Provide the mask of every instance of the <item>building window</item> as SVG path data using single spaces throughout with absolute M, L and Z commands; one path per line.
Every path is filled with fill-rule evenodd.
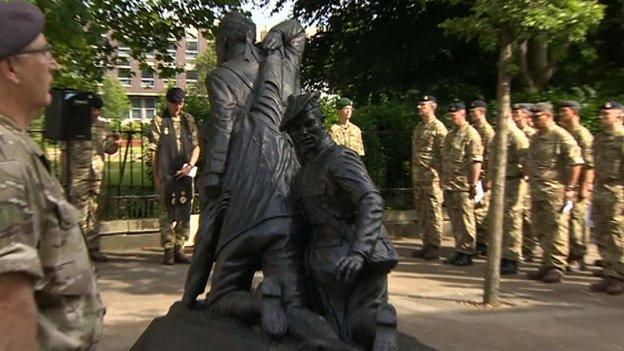
M 199 80 L 199 75 L 197 71 L 195 70 L 190 70 L 186 72 L 186 78 L 187 82 L 197 82 L 198 78 Z
M 120 57 L 129 57 L 130 55 L 130 48 L 125 46 L 119 46 L 117 49 L 117 55 Z
M 131 86 L 132 82 L 132 73 L 130 69 L 128 68 L 119 68 L 118 71 L 117 75 L 119 80 L 123 86 Z
M 189 41 L 191 42 L 187 42 L 186 51 L 186 58 L 193 59 L 197 57 L 198 53 L 198 42 L 196 41 Z
M 177 56 L 177 45 L 175 41 L 174 42 L 170 42 L 168 47 L 167 50 L 168 54 L 175 60 Z
M 120 57 L 122 58 L 118 58 L 117 65 L 118 68 L 126 68 L 130 69 L 131 68 L 131 64 L 129 58 L 125 57 Z
M 151 70 L 142 70 L 141 73 L 141 81 L 142 87 L 146 87 L 150 88 L 154 87 L 154 72 Z
M 145 117 L 149 119 L 153 119 L 156 114 L 156 99 L 154 98 L 149 97 L 144 99 L 145 109 Z
M 142 117 L 142 99 L 140 98 L 131 98 L 132 109 L 131 112 L 131 118 L 134 119 L 141 119 Z

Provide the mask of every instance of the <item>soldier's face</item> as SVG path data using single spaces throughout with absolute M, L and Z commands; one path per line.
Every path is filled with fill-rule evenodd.
M 347 106 L 343 108 L 338 110 L 341 120 L 345 121 L 346 120 L 350 120 L 351 117 L 353 112 L 353 107 L 351 106 Z
M 167 104 L 169 112 L 173 118 L 179 116 L 184 106 L 184 100 L 180 102 L 174 102 L 168 101 Z
M 576 111 L 571 108 L 567 107 L 563 107 L 559 109 L 559 111 L 560 121 L 566 123 L 570 122 L 576 115 Z
M 469 113 L 470 115 L 472 123 L 473 122 L 478 122 L 485 114 L 485 112 L 483 108 L 473 108 L 475 109 L 471 109 Z
M 305 154 L 319 150 L 323 134 L 323 127 L 318 110 L 317 109 L 313 109 L 306 112 L 294 122 L 287 130 L 287 131 L 300 153 Z
M 419 114 L 421 116 L 427 116 L 431 114 L 431 113 L 435 111 L 434 108 L 433 104 L 434 103 L 426 101 L 428 102 L 420 102 L 418 106 Z
M 91 117 L 94 122 L 96 120 L 100 117 L 101 113 L 101 108 L 97 108 L 93 107 L 91 109 Z
M 8 79 L 12 81 L 23 94 L 20 94 L 24 99 L 23 103 L 34 108 L 43 108 L 51 103 L 51 99 L 50 91 L 53 80 L 53 72 L 58 68 L 58 64 L 55 59 L 52 50 L 43 34 L 39 34 L 36 38 L 19 53 L 2 60 L 3 73 L 6 71 Z
M 600 113 L 600 120 L 602 128 L 606 129 L 610 129 L 614 127 L 621 119 L 623 112 L 622 110 L 615 109 L 612 109 L 608 110 L 601 110 Z
M 466 111 L 464 110 L 459 110 L 457 111 L 449 112 L 449 116 L 452 123 L 457 126 L 462 125 L 466 122 Z
M 533 121 L 536 128 L 540 129 L 544 129 L 548 127 L 553 120 L 553 118 L 552 113 L 544 112 L 538 112 L 533 115 Z

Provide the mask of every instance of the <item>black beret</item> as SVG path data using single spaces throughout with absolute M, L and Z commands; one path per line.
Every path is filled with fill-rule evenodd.
M 167 101 L 174 103 L 178 103 L 184 101 L 185 97 L 185 91 L 182 89 L 178 87 L 175 87 L 171 88 L 167 91 L 166 96 Z
M 285 130 L 290 123 L 294 121 L 304 112 L 310 110 L 314 108 L 318 108 L 318 100 L 320 96 L 320 92 L 314 91 L 315 92 L 301 94 L 296 96 L 291 95 L 288 100 L 288 105 L 285 112 L 281 123 L 279 129 L 281 131 Z
M 576 101 L 572 100 L 561 101 L 559 108 L 570 108 L 578 112 L 579 111 L 581 110 L 581 104 Z
M 101 98 L 97 96 L 94 96 L 91 101 L 91 107 L 96 108 L 102 108 L 104 104 Z
M 517 103 L 512 105 L 512 110 L 523 110 L 530 111 L 533 106 L 533 104 L 529 103 Z
M 437 100 L 435 96 L 431 95 L 424 95 L 419 101 L 419 103 L 426 102 L 437 102 Z
M 553 107 L 551 103 L 545 102 L 539 102 L 541 103 L 537 103 L 532 106 L 530 111 L 534 113 L 545 112 L 553 113 Z
M 454 102 L 449 105 L 448 112 L 454 112 L 467 109 L 466 108 L 465 105 L 463 102 Z
M 35 6 L 29 3 L 21 1 L 0 1 L 0 59 L 16 54 L 35 39 L 44 30 L 44 16 L 40 10 Z
M 478 108 L 486 108 L 487 110 L 487 106 L 488 106 L 486 102 L 482 100 L 475 100 L 470 103 L 470 107 L 471 109 Z
M 623 105 L 616 101 L 609 101 L 600 107 L 601 110 L 620 109 L 624 109 Z

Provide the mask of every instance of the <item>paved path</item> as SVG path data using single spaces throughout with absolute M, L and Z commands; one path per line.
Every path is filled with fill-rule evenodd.
M 473 267 L 459 268 L 440 264 L 405 258 L 390 277 L 391 300 L 398 310 L 400 330 L 419 339 L 423 343 L 439 350 L 576 350 L 605 351 L 624 350 L 624 296 L 613 297 L 590 292 L 586 285 L 597 280 L 589 273 L 566 276 L 565 283 L 550 285 L 527 280 L 522 276 L 504 279 L 502 289 L 505 306 L 494 310 L 481 305 L 485 261 L 478 259 Z M 111 251 L 111 262 L 97 265 L 104 300 L 107 305 L 104 334 L 100 351 L 128 350 L 154 317 L 165 315 L 171 304 L 181 297 L 187 266 L 161 266 L 161 254 L 150 251 Z M 414 240 L 400 240 L 395 243 L 404 258 L 416 246 Z M 533 264 L 523 268 L 523 272 L 537 267 Z M 443 253 L 450 253 L 448 246 Z

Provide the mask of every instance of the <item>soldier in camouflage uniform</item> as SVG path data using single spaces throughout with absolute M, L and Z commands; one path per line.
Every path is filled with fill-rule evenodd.
M 170 88 L 166 94 L 167 106 L 161 116 L 156 116 L 152 123 L 150 137 L 150 149 L 152 153 L 152 164 L 156 186 L 161 206 L 160 222 L 161 236 L 161 244 L 164 249 L 164 265 L 171 265 L 178 263 L 190 264 L 190 259 L 183 251 L 183 245 L 188 239 L 190 232 L 190 207 L 187 215 L 176 218 L 176 211 L 168 206 L 168 201 L 174 201 L 173 197 L 179 199 L 179 203 L 189 206 L 193 196 L 192 186 L 185 190 L 175 190 L 171 187 L 174 181 L 183 179 L 189 175 L 199 159 L 200 151 L 198 140 L 197 128 L 193 118 L 190 114 L 183 112 L 185 93 L 181 88 Z
M 580 123 L 580 117 L 581 105 L 575 101 L 563 101 L 560 105 L 559 110 L 560 124 L 564 128 L 572 135 L 581 149 L 581 154 L 585 163 L 582 168 L 579 180 L 579 191 L 573 208 L 570 215 L 569 230 L 569 242 L 570 248 L 568 264 L 568 271 L 573 271 L 586 270 L 585 257 L 589 243 L 589 229 L 586 224 L 586 217 L 590 202 L 594 178 L 594 165 L 592 148 L 593 136 L 591 132 Z
M 518 265 L 522 258 L 522 224 L 523 220 L 522 213 L 524 209 L 524 203 L 528 190 L 528 185 L 524 173 L 523 165 L 528 152 L 529 141 L 526 135 L 518 128 L 511 118 L 509 122 L 508 148 L 504 200 L 503 237 L 502 252 L 502 256 L 500 268 L 501 274 L 516 274 L 518 271 Z M 490 164 L 490 177 L 494 174 L 492 164 Z M 491 145 L 491 150 L 495 149 L 492 140 Z
M 443 221 L 442 206 L 443 198 L 440 175 L 442 163 L 442 151 L 445 138 L 447 134 L 447 130 L 443 123 L 438 120 L 435 115 L 437 105 L 435 97 L 427 95 L 420 99 L 418 107 L 422 120 L 413 131 L 412 144 L 412 182 L 414 194 L 414 201 L 418 225 L 422 231 L 423 248 L 413 253 L 413 257 L 419 257 L 429 260 L 435 260 L 439 258 L 438 251 L 443 230 Z
M 91 116 L 92 120 L 91 133 L 91 140 L 71 142 L 70 158 L 71 178 L 71 185 L 70 200 L 81 212 L 81 224 L 91 259 L 97 262 L 104 262 L 108 260 L 100 251 L 99 215 L 101 203 L 101 197 L 105 166 L 105 154 L 114 154 L 118 149 L 119 135 L 112 133 L 107 122 L 100 118 L 103 102 L 98 96 L 92 101 Z M 62 152 L 61 157 L 65 163 L 67 159 L 66 144 L 62 143 L 61 148 Z
M 483 157 L 483 149 L 478 132 L 466 122 L 466 112 L 464 103 L 453 103 L 449 108 L 449 115 L 454 127 L 447 134 L 444 142 L 442 171 L 443 177 L 444 197 L 454 233 L 456 253 L 447 259 L 443 262 L 459 266 L 471 265 L 476 243 L 476 231 L 474 209 L 474 201 L 476 185 L 479 179 Z
M 49 92 L 52 81 L 52 73 L 59 67 L 43 34 L 44 16 L 35 6 L 22 1 L 0 2 L 0 116 L 0 312 L 0 350 L 46 350 L 55 351 L 95 349 L 101 332 L 104 310 L 95 276 L 81 232 L 78 210 L 66 200 L 61 184 L 50 174 L 49 163 L 41 149 L 28 135 L 26 130 L 42 109 L 52 101 Z
M 336 144 L 345 146 L 353 150 L 361 156 L 365 155 L 361 132 L 361 131 L 357 126 L 350 122 L 353 111 L 353 102 L 349 99 L 344 97 L 337 99 L 336 106 L 340 116 L 339 124 L 333 124 L 330 129 L 330 135 Z
M 537 245 L 537 241 L 536 237 L 532 231 L 531 220 L 531 205 L 530 188 L 527 181 L 527 189 L 525 197 L 523 201 L 523 207 L 521 211 L 522 221 L 522 254 L 525 262 L 533 262 L 533 253 Z M 530 110 L 533 104 L 523 103 L 517 103 L 512 106 L 512 117 L 517 127 L 526 135 L 529 140 L 537 131 L 528 123 L 532 121 Z
M 532 206 L 532 222 L 534 230 L 538 234 L 544 253 L 540 269 L 529 273 L 528 277 L 548 283 L 560 282 L 563 278 L 567 266 L 568 252 L 568 225 L 570 208 L 575 198 L 580 171 L 583 162 L 580 149 L 572 136 L 554 122 L 552 105 L 548 103 L 537 103 L 532 108 L 534 124 L 538 132 L 531 137 L 527 165 L 530 177 Z
M 487 103 L 482 100 L 476 100 L 470 103 L 470 115 L 473 127 L 477 130 L 481 139 L 483 147 L 483 162 L 480 180 L 484 193 L 484 197 L 479 203 L 475 204 L 475 217 L 477 232 L 476 254 L 483 255 L 487 254 L 487 215 L 489 207 L 490 192 L 487 186 L 487 172 L 489 168 L 489 150 L 495 135 L 495 131 L 487 120 Z
M 594 232 L 600 254 L 603 259 L 602 265 L 603 269 L 601 281 L 590 286 L 593 291 L 617 295 L 624 293 L 624 155 L 624 127 L 620 124 L 624 113 L 624 107 L 617 102 L 611 101 L 602 106 L 600 114 L 601 131 L 596 137 L 593 144 L 593 151 L 597 157 L 595 157 L 595 185 L 592 200 L 593 204 Z

